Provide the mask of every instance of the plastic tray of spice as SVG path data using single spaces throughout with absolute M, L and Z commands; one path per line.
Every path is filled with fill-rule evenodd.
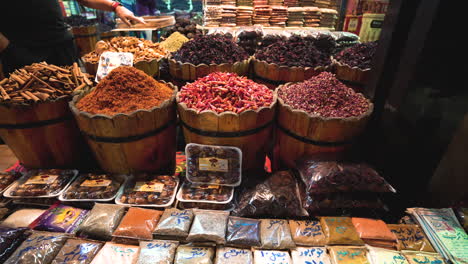
M 20 173 L 8 172 L 1 172 L 0 175 L 0 195 L 7 189 L 14 184 L 14 181 L 18 179 L 21 175 Z
M 71 170 L 52 169 L 48 170 L 32 170 L 26 173 L 4 192 L 4 196 L 10 198 L 23 198 L 27 197 L 44 198 L 58 197 L 70 184 L 78 174 L 78 170 Z
M 94 201 L 105 202 L 114 200 L 118 194 L 122 192 L 128 176 L 120 174 L 88 173 L 79 175 L 59 197 L 59 201 L 79 201 L 83 202 L 90 201 Z
M 143 174 L 128 180 L 123 192 L 118 195 L 115 201 L 117 204 L 129 206 L 136 205 L 142 207 L 167 207 L 173 204 L 179 184 L 179 178 L 175 176 L 163 175 L 153 175 Z
M 228 186 L 239 186 L 241 182 L 242 151 L 237 147 L 223 146 L 215 146 L 190 143 L 186 146 L 185 151 L 187 158 L 187 172 L 186 176 L 189 181 L 193 183 L 212 184 Z
M 234 187 L 204 184 L 198 184 L 192 183 L 185 181 L 177 194 L 177 200 L 181 202 L 209 203 L 216 204 L 226 204 L 230 202 L 233 198 L 234 194 Z

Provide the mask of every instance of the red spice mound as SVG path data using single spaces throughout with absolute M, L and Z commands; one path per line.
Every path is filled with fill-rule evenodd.
M 303 82 L 290 85 L 284 86 L 278 91 L 278 95 L 283 101 L 294 109 L 304 110 L 310 114 L 317 115 L 323 117 L 332 117 L 343 118 L 360 116 L 368 111 L 370 103 L 361 93 L 356 93 L 353 89 L 346 86 L 337 79 L 334 74 L 327 72 L 324 72 Z
M 269 107 L 273 101 L 273 92 L 264 85 L 260 85 L 245 77 L 241 77 L 234 73 L 215 72 L 208 75 L 182 87 L 179 97 L 181 103 L 185 103 L 187 107 L 196 109 L 198 113 L 205 110 L 211 110 L 218 113 L 229 111 L 240 113 L 247 110 L 256 110 L 262 107 Z
M 94 90 L 80 100 L 77 104 L 77 108 L 82 111 L 88 112 L 92 114 L 114 115 L 120 113 L 130 113 L 137 110 L 144 109 L 150 109 L 159 105 L 173 95 L 173 90 L 168 86 L 155 80 L 151 77 L 145 74 L 144 72 L 133 67 L 122 66 L 113 70 L 104 78 L 100 82 Z

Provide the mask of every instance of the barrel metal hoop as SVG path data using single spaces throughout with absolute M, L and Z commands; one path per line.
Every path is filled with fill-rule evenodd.
M 323 147 L 339 147 L 345 145 L 351 144 L 353 142 L 351 141 L 338 141 L 334 142 L 324 141 L 318 141 L 307 138 L 300 136 L 285 128 L 278 123 L 277 122 L 277 127 L 284 133 L 289 136 L 295 139 L 304 143 Z
M 243 131 L 233 132 L 228 132 L 210 131 L 206 131 L 195 128 L 192 127 L 188 125 L 181 120 L 180 121 L 180 122 L 185 128 L 191 132 L 202 136 L 211 137 L 221 138 L 240 137 L 252 135 L 257 133 L 273 124 L 273 120 L 269 122 L 268 122 L 261 126 L 253 129 Z
M 19 124 L 0 124 L 0 129 L 29 129 L 34 128 L 51 125 L 63 122 L 69 120 L 73 118 L 72 115 L 67 115 L 69 116 L 65 116 L 53 119 L 46 120 L 42 121 L 34 122 Z

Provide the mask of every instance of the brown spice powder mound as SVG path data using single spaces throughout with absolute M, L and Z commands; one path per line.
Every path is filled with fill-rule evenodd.
M 145 74 L 144 72 L 133 67 L 126 66 L 122 66 L 113 70 L 104 78 L 100 82 L 94 90 L 80 100 L 76 105 L 79 110 L 94 114 L 114 115 L 120 113 L 130 113 L 142 109 L 150 109 L 159 105 L 173 95 L 173 90 L 168 86 L 155 80 L 151 77 Z

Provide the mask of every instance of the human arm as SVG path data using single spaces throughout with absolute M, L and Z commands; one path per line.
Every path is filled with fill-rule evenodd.
M 118 17 L 122 19 L 123 22 L 129 26 L 131 26 L 130 20 L 131 21 L 133 21 L 141 23 L 145 23 L 143 19 L 139 17 L 136 17 L 131 11 L 124 7 L 120 5 L 119 5 L 114 8 L 113 5 L 114 1 L 108 0 L 78 0 L 79 3 L 83 5 L 94 9 L 98 9 L 104 11 L 111 11 L 115 12 Z

